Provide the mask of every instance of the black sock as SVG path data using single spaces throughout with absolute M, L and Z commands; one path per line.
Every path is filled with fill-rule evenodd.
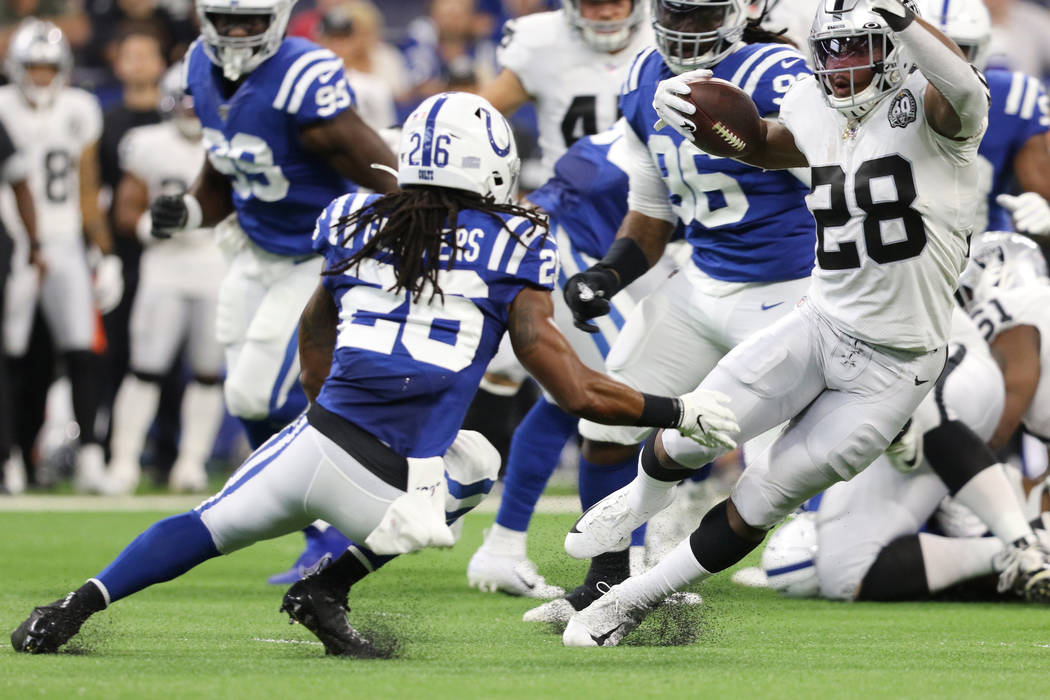
M 352 585 L 361 580 L 372 571 L 365 566 L 351 550 L 348 550 L 322 570 L 317 576 L 318 580 L 346 597 Z
M 728 499 L 716 505 L 704 516 L 696 530 L 690 535 L 689 542 L 694 556 L 702 567 L 709 572 L 717 573 L 738 562 L 761 543 L 766 533 L 754 539 L 742 537 L 735 532 L 730 525 L 728 517 Z
M 630 575 L 629 548 L 621 551 L 604 553 L 592 558 L 590 567 L 583 584 L 566 595 L 565 599 L 577 610 L 582 610 L 604 593 L 598 589 L 598 583 L 604 583 L 610 586 L 616 585 L 627 579 Z
M 106 601 L 98 585 L 91 581 L 87 581 L 73 593 L 73 597 L 70 603 L 70 607 L 79 612 L 83 613 L 85 617 L 96 612 L 99 612 L 107 607 Z
M 857 600 L 881 601 L 919 600 L 930 596 L 920 543 L 918 535 L 906 535 L 893 540 L 880 551 L 875 561 L 866 573 L 857 594 Z

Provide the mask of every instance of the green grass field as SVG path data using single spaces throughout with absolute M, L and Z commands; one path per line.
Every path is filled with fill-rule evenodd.
M 265 585 L 265 576 L 286 566 L 298 553 L 302 538 L 292 535 L 207 563 L 178 580 L 148 589 L 93 618 L 64 653 L 50 656 L 16 655 L 7 644 L 0 654 L 0 697 L 283 697 L 437 698 L 848 697 L 960 697 L 1045 698 L 1050 655 L 1050 610 L 1014 603 L 841 604 L 783 599 L 771 591 L 739 588 L 722 575 L 699 588 L 706 602 L 685 615 L 654 614 L 622 647 L 611 649 L 566 649 L 553 629 L 519 621 L 533 601 L 477 592 L 466 587 L 465 567 L 492 515 L 478 514 L 467 518 L 463 539 L 453 550 L 404 556 L 351 591 L 351 620 L 361 629 L 400 640 L 401 650 L 396 659 L 367 661 L 327 658 L 312 636 L 277 613 L 283 589 Z M 74 513 L 0 512 L 0 617 L 6 635 L 36 606 L 61 596 L 101 569 L 133 535 L 167 513 L 105 512 Z M 561 541 L 572 515 L 537 515 L 529 553 L 551 580 L 571 587 L 581 579 L 585 566 L 561 555 Z

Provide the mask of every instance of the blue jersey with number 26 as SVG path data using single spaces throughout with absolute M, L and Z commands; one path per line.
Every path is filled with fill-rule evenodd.
M 712 278 L 735 282 L 771 282 L 807 277 L 813 268 L 816 226 L 804 200 L 809 188 L 787 171 L 765 171 L 734 160 L 706 155 L 669 127 L 654 132 L 653 126 L 658 118 L 651 104 L 659 82 L 673 75 L 655 48 L 640 52 L 630 70 L 620 100 L 621 111 L 638 138 L 646 145 L 667 187 L 671 207 L 683 225 L 686 239 L 694 246 L 693 262 Z M 750 95 L 763 117 L 779 112 L 781 99 L 797 79 L 810 74 L 801 53 L 785 44 L 747 44 L 739 48 L 713 67 L 714 77 L 729 81 Z
M 466 210 L 459 213 L 456 235 L 460 250 L 450 270 L 443 261 L 438 283 L 444 295 L 431 296 L 429 289 L 414 301 L 406 291 L 392 292 L 396 271 L 378 255 L 339 274 L 323 276 L 323 285 L 332 294 L 339 312 L 338 332 L 331 370 L 317 402 L 379 438 L 405 457 L 442 456 L 455 438 L 489 361 L 496 352 L 507 323 L 509 305 L 524 287 L 553 288 L 559 261 L 554 241 L 523 218 Z M 325 256 L 327 270 L 359 251 L 371 231 L 342 232 L 337 221 L 380 197 L 374 194 L 356 193 L 337 199 L 320 215 L 314 235 L 314 248 Z
M 357 187 L 340 175 L 322 159 L 301 147 L 299 133 L 304 126 L 333 117 L 351 107 L 355 98 L 346 81 L 342 61 L 330 51 L 302 38 L 285 38 L 277 53 L 250 72 L 229 99 L 224 95 L 222 72 L 210 62 L 199 40 L 190 47 L 186 61 L 186 85 L 203 126 L 203 141 L 211 164 L 232 181 L 234 207 L 241 226 L 250 239 L 270 253 L 293 256 L 308 255 L 312 249 L 309 234 L 320 211 L 335 198 Z

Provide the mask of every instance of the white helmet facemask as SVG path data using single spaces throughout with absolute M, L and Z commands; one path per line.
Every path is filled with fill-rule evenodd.
M 1046 260 L 1038 245 L 1023 235 L 1011 232 L 985 232 L 972 241 L 970 259 L 959 280 L 959 295 L 964 306 L 969 310 L 985 301 L 997 290 L 1050 284 Z
M 748 10 L 744 0 L 651 0 L 651 19 L 656 39 L 656 45 L 666 64 L 677 74 L 696 69 L 714 66 L 729 54 L 741 39 L 748 20 Z
M 814 73 L 824 92 L 827 104 L 850 119 L 860 119 L 885 97 L 899 88 L 912 69 L 912 64 L 903 48 L 895 44 L 890 35 L 890 29 L 881 16 L 871 10 L 869 0 L 822 0 L 811 30 L 809 42 L 814 64 Z M 837 86 L 845 80 L 849 82 L 848 93 L 837 94 Z M 912 0 L 905 0 L 906 4 L 913 6 Z
M 514 200 L 520 166 L 514 137 L 508 122 L 488 101 L 477 95 L 460 92 L 447 92 L 430 97 L 412 112 L 404 123 L 399 150 L 398 184 L 403 187 L 416 185 L 445 187 L 473 192 L 483 197 L 491 196 L 497 202 L 506 203 Z
M 205 52 L 213 63 L 221 68 L 226 79 L 232 81 L 238 80 L 253 70 L 277 52 L 283 40 L 294 0 L 197 0 L 196 6 Z M 240 37 L 222 35 L 215 23 L 226 15 L 250 17 L 267 16 L 266 29 L 261 33 Z
M 632 8 L 630 14 L 625 19 L 604 21 L 585 18 L 582 13 L 579 0 L 562 0 L 563 11 L 570 25 L 578 31 L 584 42 L 597 51 L 612 53 L 623 49 L 630 43 L 632 36 L 641 22 L 644 14 L 644 0 L 632 0 Z
M 72 68 L 72 55 L 70 47 L 61 30 L 51 22 L 29 18 L 21 23 L 11 39 L 4 67 L 11 82 L 17 86 L 28 103 L 37 108 L 45 108 L 53 104 L 59 93 L 68 83 Z M 29 68 L 34 66 L 46 66 L 55 69 L 55 74 L 47 85 L 37 85 L 30 76 Z

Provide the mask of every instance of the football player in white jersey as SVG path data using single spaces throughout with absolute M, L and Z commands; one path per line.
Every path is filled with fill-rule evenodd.
M 131 129 L 121 142 L 120 153 L 123 175 L 115 195 L 114 216 L 119 232 L 138 236 L 146 247 L 141 260 L 142 276 L 130 315 L 130 372 L 124 379 L 115 399 L 107 491 L 126 494 L 135 490 L 140 474 L 139 459 L 159 401 L 161 381 L 177 358 L 184 342 L 192 378 L 183 398 L 178 456 L 168 477 L 171 490 L 200 492 L 207 488 L 205 465 L 223 416 L 222 373 L 222 349 L 215 337 L 216 299 L 227 266 L 209 228 L 166 239 L 153 238 L 147 209 L 151 200 L 162 194 L 183 194 L 199 171 L 205 155 L 201 143 L 201 124 L 193 112 L 192 99 L 182 91 L 177 67 L 164 78 L 161 110 L 170 118 L 159 124 Z
M 727 500 L 710 509 L 692 535 L 646 573 L 626 580 L 570 619 L 562 640 L 568 646 L 615 646 L 667 595 L 735 564 L 762 541 L 767 531 L 804 501 L 838 481 L 853 478 L 883 452 L 917 408 L 945 366 L 954 291 L 965 262 L 977 193 L 977 149 L 986 126 L 990 98 L 982 75 L 967 63 L 953 43 L 917 15 L 912 0 L 824 0 L 816 15 L 810 37 L 816 74 L 793 85 L 783 100 L 778 122 L 761 121 L 761 139 L 742 160 L 765 169 L 809 167 L 813 186 L 807 202 L 817 222 L 816 265 L 807 297 L 790 313 L 732 350 L 700 386 L 726 394 L 745 441 L 790 419 L 775 441 L 749 464 Z M 646 444 L 636 480 L 585 512 L 566 536 L 566 551 L 582 558 L 620 546 L 634 528 L 668 505 L 676 483 L 726 450 L 683 443 L 662 431 Z M 1000 537 L 1019 550 L 1033 549 L 1017 576 L 1020 584 L 1050 567 L 1047 554 L 1023 520 L 1001 524 Z M 660 119 L 681 133 L 692 134 L 684 116 L 696 108 L 682 98 L 678 81 L 671 79 L 656 92 Z
M 64 354 L 73 391 L 73 410 L 81 431 L 74 485 L 79 490 L 99 490 L 104 472 L 104 457 L 93 427 L 100 396 L 98 361 L 92 350 L 96 324 L 96 305 L 104 313 L 118 304 L 123 288 L 120 260 L 111 253 L 111 237 L 98 203 L 98 141 L 103 120 L 97 100 L 85 91 L 67 86 L 73 57 L 61 30 L 51 23 L 28 18 L 12 37 L 5 64 L 11 83 L 0 88 L 0 118 L 29 163 L 29 182 L 36 208 L 38 236 L 48 273 L 41 280 L 33 268 L 17 269 L 12 276 L 11 305 L 5 330 L 7 353 L 16 358 L 25 354 L 38 298 L 56 346 Z M 103 256 L 91 275 L 84 240 L 85 235 Z M 9 230 L 20 231 L 20 224 L 7 215 Z M 32 387 L 31 391 L 46 391 L 46 387 Z
M 956 503 L 973 502 L 974 491 L 1003 467 L 988 447 L 1001 448 L 1020 426 L 1033 435 L 1050 434 L 1050 415 L 1046 403 L 1050 380 L 1044 379 L 1047 357 L 1039 339 L 1050 327 L 1050 286 L 1045 259 L 1036 245 L 1017 233 L 983 233 L 972 245 L 972 260 L 960 279 L 960 294 L 973 317 L 972 322 L 960 309 L 953 320 L 951 355 L 947 368 L 913 419 L 923 437 L 914 462 L 884 455 L 852 481 L 836 484 L 824 493 L 815 512 L 787 522 L 769 542 L 761 560 L 770 586 L 793 596 L 817 595 L 840 600 L 906 600 L 923 598 L 973 578 L 1000 572 L 999 591 L 1024 594 L 1029 600 L 1046 602 L 1050 572 L 1028 578 L 1023 588 L 1017 589 L 1019 565 L 998 538 L 981 536 L 986 528 L 995 532 L 1004 513 L 1016 520 L 1018 511 L 1045 535 L 1047 520 L 1042 517 L 1045 482 L 1025 494 L 1021 471 L 1007 467 L 1014 490 L 978 500 L 967 514 L 974 522 L 967 533 L 956 533 L 958 519 L 947 522 L 936 512 L 941 534 L 922 530 L 948 493 Z M 966 471 L 974 474 L 963 483 Z M 958 429 L 962 423 L 973 432 Z
M 484 87 L 481 93 L 503 114 L 509 116 L 530 100 L 535 101 L 539 119 L 539 144 L 542 154 L 544 182 L 553 175 L 555 161 L 578 139 L 608 129 L 618 117 L 617 98 L 627 69 L 636 54 L 652 43 L 652 31 L 644 22 L 646 3 L 642 0 L 563 0 L 561 10 L 528 15 L 507 22 L 497 57 L 502 69 L 496 79 Z

